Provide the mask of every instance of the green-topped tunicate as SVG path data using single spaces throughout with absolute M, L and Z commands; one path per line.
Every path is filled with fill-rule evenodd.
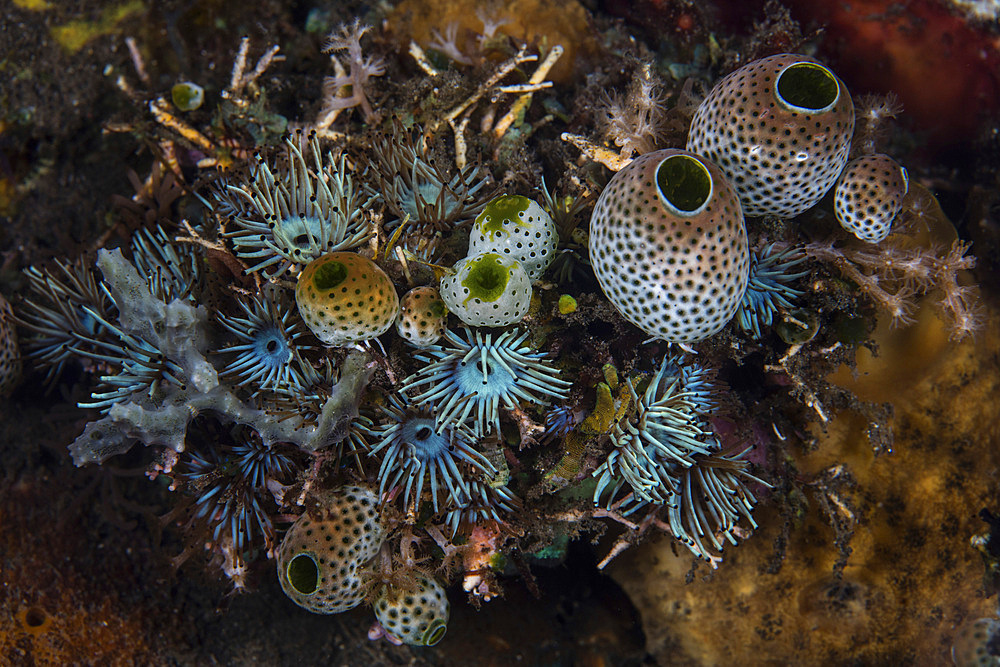
M 171 90 L 171 97 L 174 104 L 180 111 L 192 111 L 200 108 L 204 100 L 204 89 L 200 86 L 192 82 L 182 82 L 173 86 Z
M 518 260 L 492 252 L 465 257 L 454 266 L 455 274 L 442 277 L 440 285 L 440 294 L 449 310 L 454 313 L 465 323 L 474 326 L 507 326 L 521 320 L 527 312 L 531 298 L 531 286 L 529 277 Z
M 301 273 L 296 284 L 296 303 L 304 322 L 319 339 L 329 346 L 343 346 L 377 337 L 383 333 L 393 324 L 399 311 L 399 300 L 391 279 L 372 261 L 357 254 L 346 252 L 337 252 L 324 255 L 310 262 Z
M 558 231 L 551 217 L 537 202 L 520 195 L 501 195 L 490 202 L 475 220 L 470 234 L 469 255 L 493 252 L 519 260 L 531 281 L 537 280 L 553 260 L 558 242 Z

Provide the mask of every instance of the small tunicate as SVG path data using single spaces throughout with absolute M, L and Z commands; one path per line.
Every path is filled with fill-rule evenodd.
M 384 271 L 371 260 L 355 253 L 337 252 L 324 255 L 309 263 L 301 273 L 296 284 L 296 302 L 303 321 L 319 339 L 329 346 L 343 346 L 377 337 L 385 332 L 395 322 L 399 309 L 399 299 L 392 281 Z
M 901 209 L 903 200 L 908 191 L 908 179 L 906 170 L 890 157 L 882 154 L 863 156 L 852 161 L 846 166 L 836 185 L 834 203 L 835 214 L 842 227 L 862 240 L 874 243 L 882 241 L 890 232 L 892 223 Z
M 10 306 L 3 296 L 0 296 L 0 399 L 8 396 L 21 378 L 22 365 L 17 336 Z
M 171 98 L 175 106 L 182 111 L 192 111 L 200 108 L 204 100 L 204 89 L 200 86 L 192 82 L 183 82 L 174 85 L 171 89 Z
M 424 347 L 436 343 L 446 330 L 448 310 L 437 289 L 428 285 L 412 289 L 403 296 L 400 302 L 400 310 L 396 322 L 396 330 L 401 337 L 416 347 Z
M 774 329 L 781 339 L 788 345 L 803 344 L 813 339 L 819 330 L 820 322 L 818 315 L 810 310 L 802 309 L 796 309 L 785 313 L 781 321 L 774 324 Z
M 389 634 L 406 644 L 420 646 L 432 646 L 438 643 L 446 634 L 450 608 L 445 590 L 437 581 L 422 574 L 417 574 L 409 584 L 393 585 L 384 585 L 374 605 L 375 615 L 380 624 Z
M 474 326 L 508 326 L 521 320 L 527 312 L 531 299 L 531 285 L 529 277 L 520 262 L 513 258 L 491 252 L 471 256 L 460 260 L 454 267 L 455 274 L 442 277 L 440 285 L 440 294 L 449 310 L 454 313 L 465 323 Z

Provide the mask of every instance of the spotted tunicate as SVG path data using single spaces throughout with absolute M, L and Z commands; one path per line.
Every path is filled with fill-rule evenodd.
M 531 298 L 531 282 L 525 270 L 518 260 L 491 252 L 465 257 L 454 266 L 455 273 L 442 278 L 440 284 L 440 294 L 449 310 L 454 313 L 465 323 L 474 326 L 508 326 L 521 320 L 527 312 Z
M 3 296 L 0 296 L 0 398 L 9 395 L 20 379 L 22 365 L 14 323 L 10 306 Z
M 401 298 L 400 311 L 396 321 L 397 332 L 404 340 L 417 347 L 424 347 L 436 343 L 446 330 L 448 310 L 437 289 L 429 286 L 414 287 Z
M 379 623 L 389 634 L 406 644 L 420 646 L 433 646 L 443 638 L 447 630 L 450 608 L 446 593 L 443 588 L 436 580 L 418 573 L 409 584 L 384 586 L 374 605 L 375 614 Z
M 470 233 L 469 256 L 489 252 L 494 252 L 519 261 L 532 281 L 537 280 L 553 260 L 558 240 L 558 231 L 551 217 L 537 202 L 519 195 L 501 195 L 490 202 L 475 220 Z
M 658 339 L 688 343 L 702 340 L 719 331 L 735 314 L 748 280 L 749 254 L 744 221 L 738 198 L 717 166 L 705 159 L 685 151 L 670 149 L 644 154 L 615 175 L 600 196 L 591 219 L 590 259 L 604 292 L 626 319 Z
M 907 171 L 888 155 L 876 154 L 860 157 L 850 162 L 845 168 L 836 185 L 834 203 L 835 214 L 842 227 L 862 240 L 874 243 L 881 241 L 889 234 L 892 222 L 899 212 L 908 190 Z
M 363 601 L 371 575 L 369 563 L 379 551 L 386 534 L 377 514 L 378 498 L 374 493 L 362 487 L 347 486 L 323 495 L 318 507 L 303 514 L 287 532 L 278 550 L 277 561 L 279 581 L 286 595 L 301 607 L 318 614 L 340 613 L 357 606 Z
M 399 310 L 399 299 L 392 281 L 384 271 L 370 259 L 350 252 L 337 252 L 324 255 L 309 263 L 301 273 L 297 281 L 295 295 L 299 312 L 304 322 L 321 341 L 330 346 L 343 346 L 377 337 L 386 331 L 394 322 Z
M 811 57 L 795 54 L 781 54 L 754 61 L 729 74 L 713 88 L 694 114 L 688 138 L 687 149 L 712 160 L 722 169 L 739 195 L 745 216 L 772 215 L 790 217 L 798 215 L 813 206 L 831 188 L 847 162 L 854 126 L 854 106 L 846 86 L 823 64 Z

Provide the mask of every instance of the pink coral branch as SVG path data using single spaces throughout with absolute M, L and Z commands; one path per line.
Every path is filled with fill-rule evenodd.
M 362 53 L 361 39 L 371 26 L 361 24 L 357 18 L 352 25 L 342 25 L 328 37 L 324 45 L 324 53 L 328 53 L 333 61 L 338 72 L 335 76 L 325 78 L 323 86 L 324 102 L 320 117 L 326 119 L 338 111 L 347 108 L 360 107 L 367 122 L 373 118 L 374 112 L 365 93 L 365 86 L 372 77 L 383 75 L 385 71 L 383 59 L 366 56 Z M 346 51 L 347 71 L 334 53 Z

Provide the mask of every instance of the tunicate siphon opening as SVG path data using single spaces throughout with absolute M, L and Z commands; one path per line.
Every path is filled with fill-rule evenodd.
M 299 554 L 289 562 L 286 570 L 289 583 L 298 592 L 304 595 L 311 595 L 316 591 L 318 579 L 318 568 L 316 563 L 312 556 L 308 554 Z
M 709 171 L 701 161 L 689 155 L 673 155 L 663 160 L 656 169 L 656 183 L 662 201 L 676 214 L 684 216 L 694 215 L 702 210 L 712 193 L 712 180 Z
M 440 642 L 447 632 L 447 624 L 443 621 L 439 619 L 435 619 L 430 625 L 423 635 L 422 640 L 425 646 L 433 646 Z
M 819 113 L 827 111 L 833 107 L 839 96 L 839 87 L 837 79 L 830 70 L 820 64 L 803 62 L 790 65 L 777 76 L 776 89 L 778 100 L 793 110 L 811 113 Z
M 338 286 L 346 279 L 348 272 L 346 265 L 341 262 L 331 261 L 318 267 L 314 275 L 313 280 L 315 287 L 320 290 L 329 290 Z
M 23 621 L 25 627 L 30 628 L 38 628 L 45 624 L 48 617 L 45 611 L 39 607 L 35 607 L 33 606 L 26 610 Z
M 497 301 L 504 293 L 510 276 L 510 270 L 503 265 L 500 256 L 494 253 L 487 253 L 473 260 L 469 264 L 468 276 L 460 284 L 469 290 L 469 299 L 478 299 L 485 302 Z

